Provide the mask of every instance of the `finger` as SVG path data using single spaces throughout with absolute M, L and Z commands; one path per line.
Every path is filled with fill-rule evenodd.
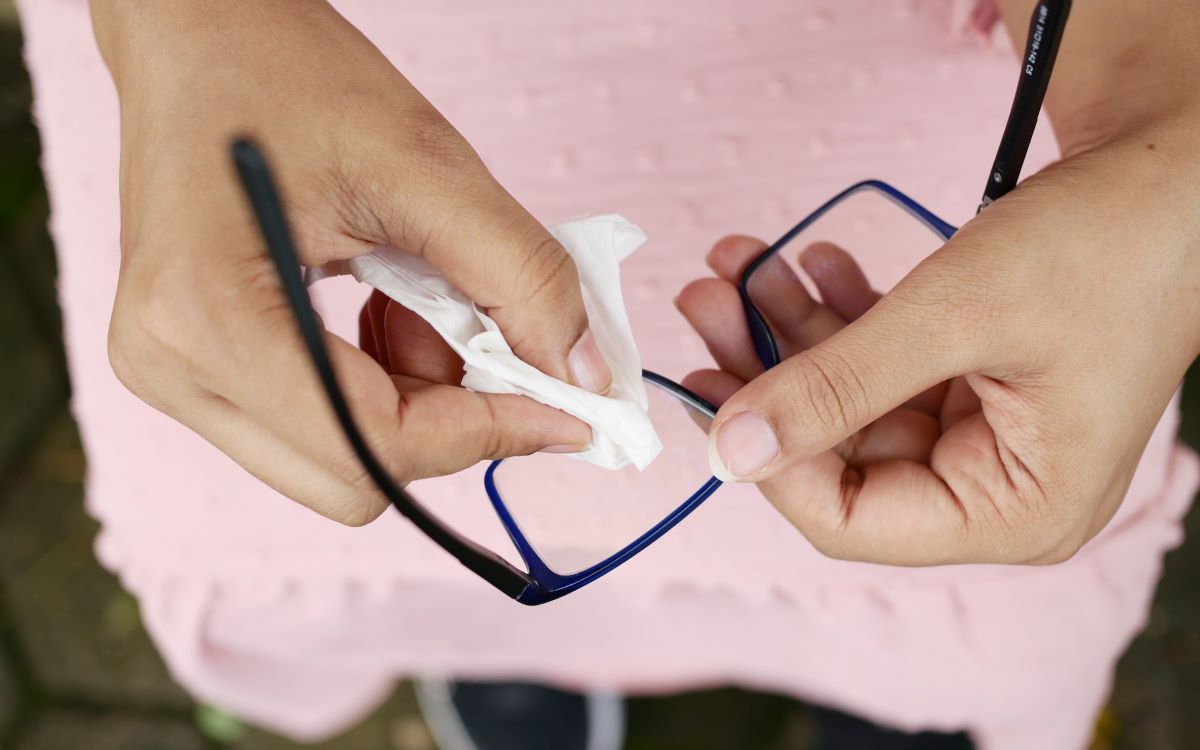
M 483 394 L 448 385 L 432 385 L 413 378 L 393 376 L 401 401 L 397 445 L 407 452 L 405 474 L 410 480 L 452 474 L 483 460 L 491 460 L 540 452 L 576 453 L 586 449 L 591 440 L 591 429 L 576 418 L 522 396 L 511 394 Z
M 755 305 L 782 339 L 780 343 L 785 357 L 816 345 L 841 329 L 845 323 L 837 314 L 813 300 L 788 263 L 776 254 L 758 267 L 750 277 L 747 288 Z M 767 248 L 764 242 L 746 236 L 731 236 L 718 241 L 708 255 L 707 262 L 720 277 L 736 285 L 740 283 L 745 268 Z
M 360 526 L 374 519 L 390 505 L 347 447 L 345 457 L 337 460 L 338 472 L 294 448 L 274 432 L 222 398 L 211 396 L 195 400 L 194 407 L 180 409 L 180 420 L 233 459 L 253 475 L 286 496 L 328 518 L 347 525 Z M 517 396 L 486 396 L 447 386 L 429 386 L 413 379 L 396 378 L 398 392 L 404 392 L 420 420 L 431 424 L 424 412 L 435 411 L 442 417 L 441 429 L 452 425 L 455 410 L 485 409 L 492 412 L 501 432 L 507 424 L 515 427 L 506 433 L 485 437 L 440 429 L 432 434 L 435 442 L 419 441 L 403 469 L 396 470 L 397 483 L 456 472 L 481 460 L 532 453 L 545 447 L 539 444 L 549 435 L 560 435 L 565 442 L 551 447 L 563 452 L 584 450 L 590 433 L 582 433 L 568 423 L 538 425 L 555 421 L 557 412 Z M 471 449 L 464 452 L 461 445 L 447 446 L 448 441 L 466 441 Z M 459 405 L 460 395 L 475 404 Z M 377 458 L 388 460 L 376 449 Z M 391 464 L 401 463 L 392 455 Z M 495 403 L 478 404 L 481 400 Z
M 701 337 L 719 367 L 745 381 L 751 380 L 762 372 L 762 367 L 748 334 L 748 326 L 740 298 L 734 286 L 725 280 L 708 278 L 694 281 L 685 286 L 675 301 L 676 306 Z
M 382 334 L 382 321 L 383 313 L 389 300 L 383 293 L 377 290 L 373 290 L 360 312 L 359 323 L 360 348 L 379 363 L 386 368 L 388 363 L 386 344 Z
M 862 270 L 850 254 L 832 243 L 822 242 L 812 244 L 800 254 L 800 265 L 813 281 L 821 296 L 822 302 L 845 321 L 850 322 L 856 320 L 878 301 L 881 295 L 872 289 Z
M 744 235 L 729 235 L 718 240 L 710 250 L 706 257 L 706 263 L 720 277 L 736 285 L 740 280 L 745 268 L 769 246 L 765 242 L 757 238 Z
M 902 460 L 927 464 L 941 432 L 937 418 L 921 411 L 907 408 L 899 408 L 888 413 L 854 433 L 833 449 L 852 468 L 861 468 L 873 464 L 889 461 Z
M 463 377 L 463 361 L 427 322 L 414 312 L 393 301 L 389 301 L 384 312 L 382 329 L 387 351 L 388 373 L 395 375 L 405 375 L 431 383 L 459 385 Z
M 341 388 L 347 398 L 356 423 L 382 464 L 401 484 L 430 474 L 431 467 L 455 472 L 485 458 L 523 454 L 554 446 L 568 446 L 577 452 L 591 442 L 590 427 L 567 414 L 522 397 L 510 396 L 499 401 L 453 386 L 430 386 L 430 395 L 410 388 L 402 395 L 385 371 L 365 353 L 330 333 L 323 337 Z M 323 391 L 287 311 L 285 316 L 260 331 L 263 341 L 237 341 L 239 361 L 251 363 L 255 377 L 223 381 L 229 400 L 319 466 L 360 487 L 364 477 L 362 466 L 350 449 L 326 399 L 318 395 Z
M 524 455 L 548 448 L 576 453 L 591 442 L 591 430 L 586 424 L 568 414 L 521 396 L 480 394 L 454 386 L 432 385 L 408 376 L 386 376 L 357 350 L 329 334 L 325 340 L 356 419 L 380 459 L 400 482 L 459 471 L 485 459 Z M 279 413 L 287 404 L 278 400 L 265 406 L 274 407 L 271 424 L 281 424 L 307 454 L 318 458 L 329 455 L 329 428 L 317 426 L 312 420 L 281 419 Z M 333 459 L 335 468 L 350 466 L 351 475 L 359 468 L 353 455 Z
M 801 531 L 820 552 L 833 558 L 891 565 L 920 566 L 968 562 L 979 558 L 982 533 L 975 525 L 968 523 L 960 500 L 926 464 L 901 460 L 870 464 L 860 468 L 850 467 L 832 451 L 790 464 L 761 485 L 765 493 L 787 519 Z
M 358 320 L 359 342 L 359 347 L 366 353 L 378 362 L 379 360 L 379 354 L 378 349 L 375 343 L 374 333 L 370 318 L 369 297 L 360 310 Z
M 979 397 L 964 378 L 955 378 L 949 383 L 947 392 L 941 410 L 941 427 L 943 431 L 948 431 L 965 418 L 981 411 L 981 403 Z
M 704 369 L 690 373 L 680 382 L 683 386 L 718 407 L 745 385 L 744 381 L 729 373 L 721 370 Z
M 1062 559 L 1054 521 L 1043 523 L 1044 528 L 1016 522 L 1025 504 L 1016 498 L 996 449 L 996 437 L 981 414 L 976 414 L 956 426 L 955 433 L 937 443 L 930 464 L 897 459 L 853 468 L 831 450 L 791 464 L 760 484 L 767 498 L 822 552 L 832 558 L 890 565 L 921 566 L 986 562 L 999 563 L 1042 563 Z
M 851 255 L 832 243 L 816 243 L 804 251 L 800 258 L 801 265 L 813 280 L 819 291 L 823 302 L 845 320 L 852 322 L 860 317 L 881 298 L 880 294 L 871 288 L 863 272 Z M 946 384 L 939 384 L 906 402 L 905 406 L 933 416 L 940 413 L 946 390 Z
M 791 462 L 822 453 L 921 392 L 961 372 L 971 362 L 978 342 L 965 333 L 960 323 L 958 310 L 935 310 L 926 300 L 921 268 L 857 321 L 817 347 L 791 358 L 754 380 L 722 406 L 709 439 L 709 456 L 718 477 L 759 482 Z
M 433 116 L 424 125 L 425 135 L 414 140 L 417 153 L 407 156 L 411 162 L 378 177 L 390 189 L 371 196 L 373 222 L 362 228 L 382 241 L 423 256 L 452 283 L 495 319 L 517 356 L 546 373 L 600 394 L 611 386 L 611 372 L 589 331 L 576 267 L 564 248 L 491 176 L 471 148 L 449 124 Z
M 718 406 L 744 385 L 744 381 L 726 372 L 718 370 L 701 370 L 686 375 L 681 384 L 710 403 Z M 688 414 L 694 423 L 705 433 L 709 432 L 712 422 L 711 417 L 696 410 L 689 409 Z
M 904 407 L 909 408 L 937 418 L 940 415 L 949 385 L 946 381 L 935 385 L 910 399 L 904 403 Z
M 802 252 L 800 258 L 801 266 L 813 281 L 821 297 L 822 303 L 843 320 L 852 323 L 873 306 L 882 296 L 871 287 L 861 268 L 850 254 L 835 244 L 822 242 L 811 245 Z M 904 407 L 931 415 L 939 415 L 946 391 L 946 384 L 940 383 L 905 402 Z
M 902 408 L 890 412 L 852 435 L 833 449 L 849 466 L 856 467 L 892 460 L 908 460 L 927 464 L 940 433 L 938 421 L 930 415 L 914 410 Z M 701 370 L 689 374 L 682 381 L 682 385 L 714 404 L 719 406 L 745 385 L 743 381 L 726 372 L 717 370 Z
M 351 526 L 361 526 L 381 515 L 390 503 L 374 486 L 362 481 L 349 481 L 323 467 L 225 399 L 215 396 L 207 396 L 193 400 L 191 406 L 179 409 L 175 414 L 179 420 L 206 440 L 216 446 L 251 474 L 285 496 L 330 519 Z

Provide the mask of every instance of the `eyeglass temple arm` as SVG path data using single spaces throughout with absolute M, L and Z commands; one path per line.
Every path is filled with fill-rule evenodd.
M 1018 84 L 1009 116 L 978 211 L 982 210 L 1012 190 L 1017 184 L 1032 138 L 1051 77 L 1071 7 L 1071 0 L 1041 0 L 1034 9 L 1032 16 Z
M 284 293 L 295 315 L 300 332 L 337 419 L 354 452 L 373 481 L 394 507 L 432 540 L 470 570 L 511 598 L 516 599 L 533 583 L 530 577 L 494 553 L 459 535 L 430 514 L 405 491 L 394 482 L 367 444 L 353 419 L 344 393 L 340 387 L 302 280 L 294 244 L 277 190 L 265 157 L 256 145 L 247 139 L 239 138 L 232 143 L 231 152 L 239 177 L 281 281 Z

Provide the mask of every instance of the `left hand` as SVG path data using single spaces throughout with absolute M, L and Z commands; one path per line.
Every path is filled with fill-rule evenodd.
M 735 286 L 743 266 L 766 246 L 756 239 L 732 236 L 717 243 L 708 259 L 719 278 L 692 282 L 678 298 L 679 308 L 706 342 L 720 369 L 692 373 L 684 384 L 722 406 L 710 430 L 709 452 L 715 472 L 724 479 L 753 482 L 819 550 L 836 558 L 904 565 L 963 563 L 1050 563 L 1067 559 L 1103 528 L 1117 510 L 1152 431 L 1200 347 L 1200 193 L 1195 178 L 1200 150 L 1195 131 L 1173 128 L 1131 133 L 1056 164 L 990 207 L 884 296 L 872 290 L 853 260 L 836 246 L 816 245 L 805 251 L 801 264 L 819 289 L 823 303 L 811 300 L 798 280 L 779 273 L 757 304 L 777 330 L 785 362 L 763 374 L 752 347 Z

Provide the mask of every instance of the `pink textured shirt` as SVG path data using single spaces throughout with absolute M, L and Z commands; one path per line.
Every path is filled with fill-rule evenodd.
M 832 561 L 821 556 L 750 487 L 727 487 L 659 544 L 603 581 L 552 606 L 528 610 L 494 594 L 393 513 L 364 529 L 342 528 L 294 505 L 260 484 L 203 440 L 126 393 L 108 368 L 105 341 L 118 270 L 118 102 L 93 43 L 85 0 L 20 0 L 52 203 L 74 404 L 89 459 L 88 508 L 103 523 L 97 554 L 141 600 L 146 623 L 177 678 L 200 697 L 297 737 L 326 736 L 369 711 L 399 676 L 433 672 L 485 677 L 525 677 L 646 692 L 728 682 L 788 693 L 906 727 L 967 728 L 988 748 L 1057 749 L 1083 747 L 1121 651 L 1143 622 L 1164 551 L 1180 541 L 1180 521 L 1198 481 L 1196 461 L 1174 443 L 1177 407 L 1173 405 L 1152 439 L 1117 518 L 1070 563 L 1038 568 L 975 566 L 911 570 Z M 334 3 L 464 132 L 506 186 L 546 223 L 588 212 L 619 211 L 645 228 L 651 240 L 623 269 L 631 317 L 647 366 L 677 377 L 708 362 L 701 344 L 670 305 L 685 281 L 705 273 L 702 255 L 714 239 L 733 230 L 773 237 L 835 191 L 865 176 L 888 179 L 953 221 L 970 217 L 1009 104 L 1016 68 L 1006 45 L 959 33 L 973 9 L 954 0 L 695 0 L 612 0 L 602 3 L 342 0 Z M 477 471 L 415 485 L 416 492 L 494 541 Z M 363 289 L 337 283 L 316 294 L 332 329 L 350 336 Z M 919 259 L 868 252 L 862 259 L 874 284 L 887 289 Z M 1045 127 L 1035 141 L 1029 171 L 1055 156 Z M 557 496 L 564 486 L 551 476 L 543 491 Z

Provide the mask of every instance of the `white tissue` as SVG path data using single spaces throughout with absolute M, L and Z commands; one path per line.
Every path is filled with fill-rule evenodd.
M 580 280 L 582 296 L 593 336 L 613 375 L 613 387 L 607 396 L 597 395 L 549 376 L 516 357 L 496 323 L 421 258 L 394 248 L 382 247 L 369 254 L 308 270 L 307 283 L 346 273 L 375 288 L 426 320 L 465 362 L 463 386 L 479 392 L 521 394 L 575 416 L 592 427 L 593 439 L 587 450 L 574 456 L 604 468 L 617 469 L 631 463 L 643 470 L 661 450 L 661 443 L 649 418 L 647 396 L 641 374 L 641 362 L 633 337 L 620 288 L 619 263 L 647 240 L 641 229 L 617 215 L 600 215 L 567 222 L 548 228 L 573 258 Z

